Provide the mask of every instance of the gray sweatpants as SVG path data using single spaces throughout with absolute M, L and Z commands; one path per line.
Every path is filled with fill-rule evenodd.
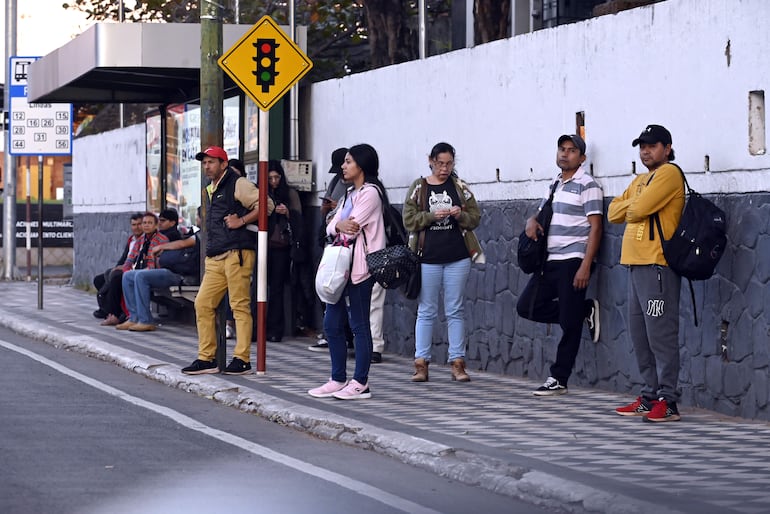
M 631 265 L 629 273 L 629 330 L 640 373 L 644 382 L 641 392 L 642 396 L 648 399 L 664 398 L 671 403 L 679 400 L 678 378 L 680 367 L 679 340 L 679 304 L 681 284 L 681 277 L 665 266 L 651 265 Z

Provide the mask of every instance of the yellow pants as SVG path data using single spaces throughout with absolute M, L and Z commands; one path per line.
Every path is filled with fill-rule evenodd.
M 250 283 L 255 261 L 255 250 L 241 250 L 242 262 L 241 264 L 238 251 L 230 251 L 226 258 L 217 260 L 207 257 L 205 261 L 205 272 L 195 302 L 196 319 L 199 342 L 198 359 L 208 361 L 214 360 L 216 355 L 216 309 L 227 291 L 229 295 L 229 302 L 235 321 L 237 338 L 233 356 L 250 363 L 250 350 L 253 325 L 250 304 Z M 218 363 L 222 369 L 226 363 Z

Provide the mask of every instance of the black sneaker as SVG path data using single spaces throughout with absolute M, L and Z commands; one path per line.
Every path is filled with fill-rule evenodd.
M 372 352 L 371 359 L 371 363 L 382 363 L 382 356 L 381 352 Z
M 600 312 L 598 300 L 594 299 L 585 300 L 586 315 L 585 319 L 593 342 L 598 342 L 600 335 Z
M 568 390 L 566 386 L 560 384 L 558 380 L 552 377 L 548 377 L 545 383 L 534 391 L 533 394 L 536 396 L 553 396 L 566 394 Z
M 93 312 L 93 316 L 98 319 L 104 319 L 107 317 L 108 313 L 103 310 L 101 308 L 94 311 Z
M 250 363 L 244 361 L 236 357 L 234 357 L 231 362 L 224 371 L 224 374 L 231 375 L 242 375 L 251 373 L 252 368 Z
M 196 359 L 191 365 L 182 369 L 182 373 L 190 375 L 208 374 L 212 374 L 219 373 L 219 369 L 217 363 L 215 359 L 211 361 L 207 361 Z

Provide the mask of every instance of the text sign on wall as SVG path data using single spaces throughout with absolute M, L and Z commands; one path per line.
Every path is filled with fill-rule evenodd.
M 9 61 L 7 85 L 9 83 L 9 151 L 11 155 L 70 155 L 72 150 L 72 103 L 28 103 L 27 91 L 29 66 L 40 57 L 11 57 Z

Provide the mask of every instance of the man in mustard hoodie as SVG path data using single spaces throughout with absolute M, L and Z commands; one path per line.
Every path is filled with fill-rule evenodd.
M 670 163 L 674 158 L 671 133 L 661 125 L 648 125 L 632 145 L 639 146 L 640 159 L 649 172 L 637 176 L 623 194 L 613 199 L 608 208 L 608 220 L 613 223 L 626 223 L 622 244 L 620 263 L 629 266 L 629 331 L 640 373 L 644 382 L 640 396 L 631 404 L 615 409 L 620 416 L 642 416 L 644 421 L 656 422 L 679 421 L 680 417 L 676 404 L 679 399 L 678 378 L 680 367 L 679 342 L 679 304 L 681 277 L 668 267 L 657 232 L 652 230 L 650 216 L 658 212 L 665 239 L 670 238 L 680 220 L 685 201 L 684 182 L 679 169 Z

